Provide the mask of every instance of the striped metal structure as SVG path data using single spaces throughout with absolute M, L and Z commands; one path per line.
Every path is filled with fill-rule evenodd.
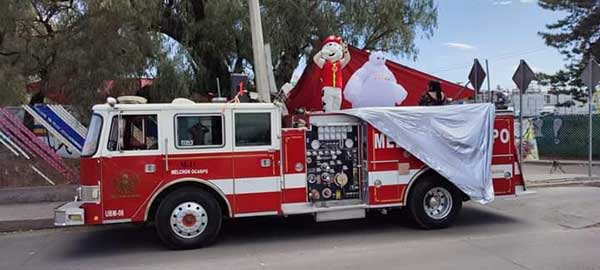
M 80 154 L 84 144 L 87 130 L 81 123 L 60 105 L 35 104 L 37 105 L 24 105 L 23 108 L 40 124 L 57 139 L 71 150 L 79 154 Z
M 59 156 L 47 145 L 37 138 L 37 136 L 24 126 L 19 119 L 3 108 L 0 108 L 0 130 L 3 134 L 2 139 L 7 142 L 11 142 L 30 156 L 37 156 L 43 160 L 64 177 L 71 182 L 77 182 L 78 177 L 76 172 L 65 164 Z

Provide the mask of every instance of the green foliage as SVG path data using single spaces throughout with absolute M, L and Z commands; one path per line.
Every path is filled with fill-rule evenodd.
M 600 1 L 562 0 L 540 0 L 539 4 L 542 8 L 554 11 L 560 11 L 568 13 L 565 17 L 553 23 L 546 26 L 548 32 L 540 32 L 547 45 L 558 49 L 565 57 L 568 62 L 564 69 L 552 75 L 544 74 L 539 74 L 542 84 L 551 86 L 549 93 L 557 95 L 571 95 L 573 99 L 587 104 L 587 90 L 582 88 L 583 85 L 579 76 L 589 61 L 590 56 L 600 57 Z M 555 106 L 569 107 L 574 105 L 574 102 L 566 102 Z
M 565 68 L 568 79 L 563 81 L 573 85 L 582 86 L 579 76 L 589 60 L 590 54 L 600 59 L 600 2 L 588 0 L 587 1 L 577 0 L 540 0 L 539 4 L 542 8 L 554 11 L 560 11 L 568 13 L 564 18 L 546 26 L 548 31 L 540 33 L 547 45 L 557 48 L 566 58 L 569 62 Z
M 85 115 L 93 103 L 103 101 L 105 95 L 130 94 L 136 78 L 156 75 L 155 85 L 144 92 L 153 101 L 169 101 L 174 97 L 215 91 L 217 77 L 225 95 L 228 94 L 230 72 L 252 71 L 253 58 L 247 0 L 174 0 L 156 1 L 134 0 L 38 0 L 22 1 L 0 0 L 0 79 L 12 78 L 9 89 L 17 89 L 31 81 L 42 81 L 42 94 L 59 88 L 79 112 Z M 340 35 L 350 43 L 361 48 L 385 50 L 406 57 L 415 58 L 418 53 L 413 40 L 423 37 L 430 37 L 436 25 L 437 10 L 432 0 L 359 0 L 355 1 L 311 0 L 261 0 L 261 8 L 264 40 L 271 44 L 274 72 L 278 87 L 288 81 L 301 58 L 309 56 L 319 48 L 321 39 L 330 34 Z M 179 42 L 186 53 L 171 58 L 170 51 L 164 51 L 165 42 L 162 33 Z M 111 92 L 107 93 L 107 81 L 114 81 Z M 21 98 L 15 98 L 14 102 L 21 102 Z
M 299 1 L 285 0 L 265 0 L 260 2 L 265 42 L 271 43 L 274 73 L 278 86 L 288 81 L 301 57 L 311 55 L 320 45 L 320 40 L 330 34 L 340 35 L 354 45 L 362 48 L 385 50 L 408 57 L 416 57 L 418 51 L 414 44 L 415 39 L 421 37 L 430 37 L 436 25 L 437 11 L 432 0 L 409 0 L 405 1 L 389 0 L 336 1 L 314 0 L 303 0 Z M 184 0 L 180 1 L 164 1 L 162 14 L 170 14 L 167 17 L 163 16 L 160 30 L 179 41 L 190 50 L 194 62 L 205 69 L 207 78 L 200 84 L 203 89 L 215 89 L 214 78 L 221 77 L 221 85 L 228 86 L 228 72 L 251 68 L 253 61 L 252 56 L 247 1 L 241 0 L 206 1 Z
M 156 69 L 156 77 L 152 85 L 146 88 L 142 89 L 140 94 L 148 99 L 149 102 L 154 103 L 167 103 L 178 97 L 190 97 L 194 82 L 193 71 L 187 63 L 187 56 L 183 51 L 178 51 L 171 46 L 167 46 L 158 56 L 158 58 L 153 64 Z M 169 55 L 169 52 L 174 52 L 173 56 Z
M 144 29 L 149 29 L 153 22 L 142 15 L 156 9 L 146 5 L 135 5 L 137 1 L 69 1 L 33 0 L 29 2 L 15 1 L 2 5 L 0 14 L 10 14 L 2 26 L 0 44 L 0 57 L 1 71 L 6 75 L 8 71 L 18 74 L 25 82 L 41 80 L 43 94 L 59 89 L 68 100 L 77 101 L 75 108 L 80 112 L 86 114 L 92 104 L 102 99 L 105 94 L 105 83 L 110 80 L 116 80 L 118 86 L 130 78 L 145 73 L 148 65 L 148 58 L 153 57 L 160 44 L 155 34 L 150 34 Z M 114 91 L 121 91 L 118 87 Z

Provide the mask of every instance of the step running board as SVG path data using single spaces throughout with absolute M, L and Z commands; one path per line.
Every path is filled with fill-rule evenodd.
M 313 205 L 309 203 L 289 203 L 287 204 L 283 204 L 281 209 L 283 214 L 286 215 L 304 214 L 313 213 L 318 213 L 339 211 L 348 210 L 355 210 L 353 209 L 364 210 L 370 207 L 366 204 L 362 203 L 358 204 L 344 205 L 332 206 L 320 207 L 322 206 Z
M 315 213 L 315 218 L 316 222 L 323 222 L 339 220 L 357 219 L 361 219 L 366 217 L 366 209 L 349 209 L 333 211 Z

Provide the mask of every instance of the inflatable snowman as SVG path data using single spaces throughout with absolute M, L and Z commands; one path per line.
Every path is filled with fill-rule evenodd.
M 340 109 L 342 100 L 342 92 L 343 86 L 342 69 L 347 65 L 350 60 L 350 55 L 345 44 L 342 43 L 342 38 L 334 36 L 328 36 L 322 43 L 322 48 L 312 59 L 321 70 L 321 83 L 323 107 L 324 111 L 328 112 L 338 110 Z
M 346 85 L 344 92 L 345 98 L 352 103 L 352 108 L 380 106 L 394 106 L 399 105 L 404 101 L 407 96 L 407 92 L 402 86 L 397 83 L 393 73 L 389 70 L 385 64 L 386 59 L 382 52 L 376 51 L 369 56 L 369 60 L 351 76 Z

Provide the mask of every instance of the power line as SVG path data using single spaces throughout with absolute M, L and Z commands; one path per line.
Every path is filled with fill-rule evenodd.
M 541 52 L 550 49 L 547 47 L 537 47 L 515 52 L 510 52 L 497 55 L 489 59 L 489 61 L 501 62 L 505 60 L 513 59 L 514 58 Z M 469 68 L 473 65 L 471 64 L 465 64 L 463 65 L 457 65 L 449 66 L 432 72 L 435 73 L 451 71 Z

